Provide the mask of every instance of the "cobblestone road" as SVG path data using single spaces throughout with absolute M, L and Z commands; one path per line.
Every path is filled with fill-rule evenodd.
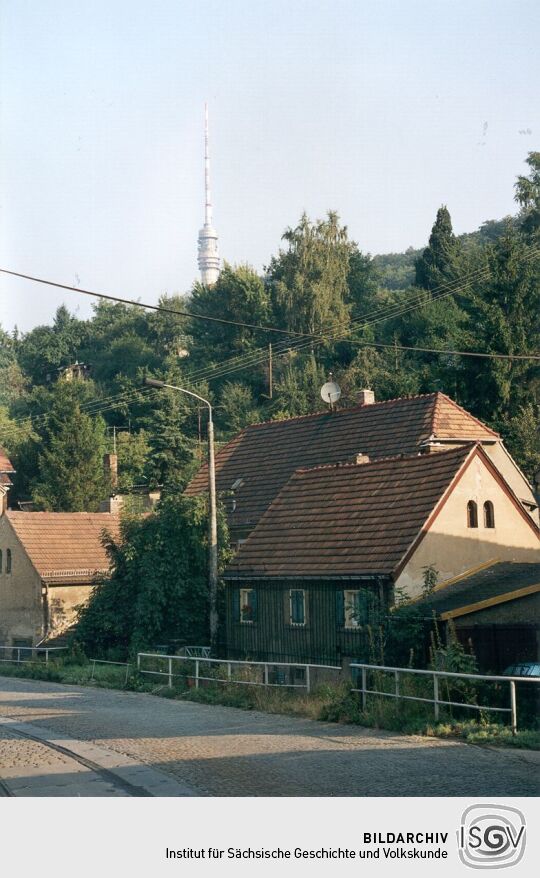
M 34 774 L 40 766 L 43 772 L 62 770 L 48 753 L 21 744 L 10 736 L 9 723 L 22 723 L 48 730 L 53 741 L 68 738 L 94 743 L 101 753 L 120 754 L 156 769 L 178 783 L 178 793 L 168 791 L 164 795 L 254 796 L 526 796 L 539 794 L 538 754 L 476 747 L 459 743 L 379 732 L 354 727 L 164 699 L 144 694 L 109 691 L 0 677 L 0 777 L 12 777 L 30 761 Z

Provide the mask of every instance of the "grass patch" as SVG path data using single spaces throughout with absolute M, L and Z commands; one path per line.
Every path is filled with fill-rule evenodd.
M 150 693 L 160 697 L 233 707 L 245 710 L 256 710 L 272 714 L 288 715 L 330 722 L 347 723 L 388 731 L 466 741 L 471 744 L 488 745 L 536 750 L 540 749 L 540 731 L 533 729 L 522 729 L 513 736 L 508 726 L 493 722 L 480 711 L 477 719 L 461 718 L 441 709 L 441 720 L 435 724 L 431 705 L 369 696 L 365 711 L 359 695 L 351 692 L 348 685 L 321 685 L 309 694 L 284 687 L 270 687 L 205 682 L 197 689 L 184 678 L 175 676 L 172 687 L 149 676 L 140 674 L 132 667 L 126 683 L 126 667 L 117 665 L 98 665 L 93 669 L 91 662 L 74 663 L 69 660 L 51 660 L 47 666 L 42 662 L 0 665 L 0 675 L 79 685 Z M 458 708 L 455 713 L 465 713 Z

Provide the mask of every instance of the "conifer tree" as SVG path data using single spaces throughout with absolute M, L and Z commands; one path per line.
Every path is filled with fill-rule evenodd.
M 451 218 L 447 207 L 443 205 L 439 209 L 431 233 L 428 246 L 417 260 L 415 264 L 416 274 L 416 285 L 427 290 L 432 290 L 450 279 L 455 268 L 455 261 L 457 253 L 457 246 L 455 237 L 453 233 Z
M 38 507 L 45 510 L 70 512 L 83 511 L 97 511 L 101 501 L 106 498 L 109 488 L 104 475 L 102 461 L 106 449 L 105 424 L 101 417 L 93 418 L 82 411 L 77 396 L 76 388 L 61 380 L 56 386 L 43 437 L 43 448 L 37 460 L 38 474 L 32 485 L 32 498 Z

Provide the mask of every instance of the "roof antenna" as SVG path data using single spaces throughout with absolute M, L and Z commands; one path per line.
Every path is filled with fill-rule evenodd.
M 333 375 L 329 372 L 329 381 L 324 384 L 319 392 L 322 398 L 330 407 L 330 411 L 335 411 L 335 404 L 339 399 L 341 395 L 341 389 L 337 383 L 332 380 Z

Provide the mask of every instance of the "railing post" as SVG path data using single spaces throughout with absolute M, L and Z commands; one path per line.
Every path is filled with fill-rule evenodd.
M 46 665 L 48 665 L 49 657 L 49 650 L 48 647 L 45 651 L 45 661 Z
M 141 660 L 141 654 L 139 653 L 137 653 L 137 671 L 140 672 Z
M 95 671 L 96 661 L 94 658 L 92 665 L 92 669 L 91 676 L 90 680 L 93 681 L 94 679 Z
M 517 717 L 516 694 L 515 681 L 511 679 L 510 684 L 510 691 L 511 713 L 511 724 L 512 734 L 515 735 L 517 731 Z
M 364 667 L 362 667 L 361 677 L 362 681 L 362 707 L 364 711 L 366 709 L 367 699 L 367 669 Z
M 20 648 L 18 648 L 17 651 L 17 663 L 20 663 Z
M 128 663 L 126 663 L 126 671 L 125 686 L 127 686 L 129 676 L 130 664 Z
M 168 659 L 168 688 L 172 688 L 173 684 L 172 679 L 172 659 L 170 656 Z
M 264 664 L 264 685 L 268 687 L 269 679 L 269 671 L 268 664 Z
M 195 688 L 198 689 L 199 687 L 199 661 L 197 658 L 195 661 Z
M 231 663 L 229 662 L 227 662 L 227 676 L 229 681 L 231 680 L 232 674 L 232 670 Z
M 396 704 L 396 708 L 400 708 L 400 690 L 399 671 L 396 670 L 394 673 L 395 679 L 395 686 Z
M 308 694 L 310 694 L 311 688 L 310 667 L 310 665 L 306 665 L 306 690 Z
M 433 677 L 434 702 L 434 716 L 435 720 L 439 720 L 439 685 L 438 678 L 436 674 L 434 674 Z

